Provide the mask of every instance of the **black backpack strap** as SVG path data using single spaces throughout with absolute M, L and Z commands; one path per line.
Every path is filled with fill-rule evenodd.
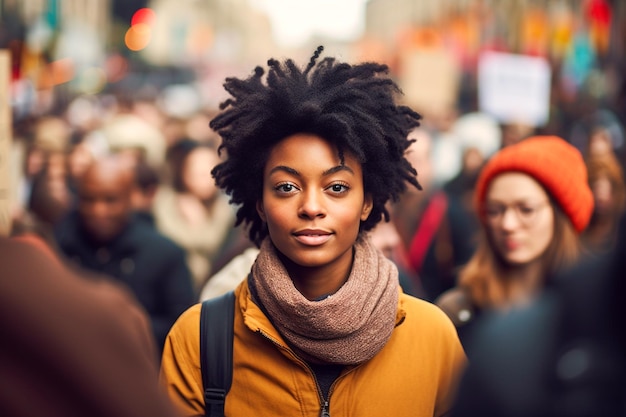
M 235 295 L 233 290 L 221 296 L 207 300 L 202 303 L 200 323 L 200 355 L 205 403 L 205 415 L 212 417 L 224 417 L 224 405 L 226 396 L 231 386 L 232 380 L 233 334 Z

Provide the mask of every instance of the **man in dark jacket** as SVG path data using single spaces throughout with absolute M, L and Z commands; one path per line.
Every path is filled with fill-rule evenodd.
M 159 386 L 156 352 L 146 315 L 127 290 L 109 280 L 85 279 L 64 267 L 42 240 L 7 238 L 0 237 L 0 263 L 1 267 L 0 290 L 0 416 L 15 417 L 56 417 L 79 416 L 102 417 L 176 417 L 177 413 Z
M 477 331 L 472 348 L 474 355 L 462 382 L 453 417 L 489 416 L 494 417 L 534 416 L 539 417 L 585 417 L 626 416 L 626 304 L 624 300 L 626 293 L 626 217 L 620 225 L 618 242 L 612 253 L 584 261 L 575 268 L 562 274 L 556 281 L 556 286 L 549 289 L 529 308 L 498 317 L 486 318 Z
M 77 210 L 71 212 L 55 229 L 55 238 L 59 248 L 68 258 L 84 268 L 108 275 L 127 285 L 148 313 L 157 345 L 160 349 L 170 328 L 181 313 L 195 301 L 191 278 L 185 259 L 184 251 L 172 241 L 161 234 L 147 222 L 139 219 L 133 212 L 131 201 L 135 178 L 133 169 L 125 159 L 113 156 L 94 162 L 79 180 Z

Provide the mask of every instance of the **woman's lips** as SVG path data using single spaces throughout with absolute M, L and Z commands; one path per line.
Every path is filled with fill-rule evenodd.
M 506 249 L 510 251 L 518 249 L 520 246 L 521 248 L 521 243 L 518 241 L 512 240 L 508 239 L 510 240 L 505 240 L 504 245 Z
M 324 231 L 309 230 L 305 230 L 294 233 L 296 240 L 301 243 L 308 246 L 318 246 L 323 244 L 327 242 L 331 238 L 332 234 L 328 232 Z

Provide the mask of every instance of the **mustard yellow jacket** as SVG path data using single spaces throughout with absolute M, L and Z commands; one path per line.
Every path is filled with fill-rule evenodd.
M 401 293 L 397 317 L 397 325 L 388 343 L 374 358 L 362 364 L 345 368 L 330 390 L 328 408 L 331 417 L 362 417 L 375 416 L 412 417 L 441 416 L 450 410 L 460 374 L 466 364 L 466 357 L 453 325 L 444 313 L 435 305 Z M 318 417 L 322 408 L 322 401 L 314 375 L 310 367 L 295 355 L 258 306 L 252 302 L 246 280 L 236 290 L 233 384 L 225 402 L 225 414 L 229 417 L 284 417 L 289 416 Z M 161 378 L 171 398 L 185 416 L 205 415 L 199 353 L 199 331 L 200 303 L 182 314 L 168 335 L 162 358 Z

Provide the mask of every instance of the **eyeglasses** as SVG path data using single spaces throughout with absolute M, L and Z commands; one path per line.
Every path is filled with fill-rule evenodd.
M 484 217 L 489 224 L 494 225 L 499 225 L 503 220 L 507 210 L 512 209 L 520 223 L 524 226 L 529 226 L 536 217 L 538 212 L 545 207 L 550 205 L 548 201 L 535 204 L 525 203 L 520 203 L 508 206 L 503 204 L 491 203 L 486 205 L 484 211 Z

